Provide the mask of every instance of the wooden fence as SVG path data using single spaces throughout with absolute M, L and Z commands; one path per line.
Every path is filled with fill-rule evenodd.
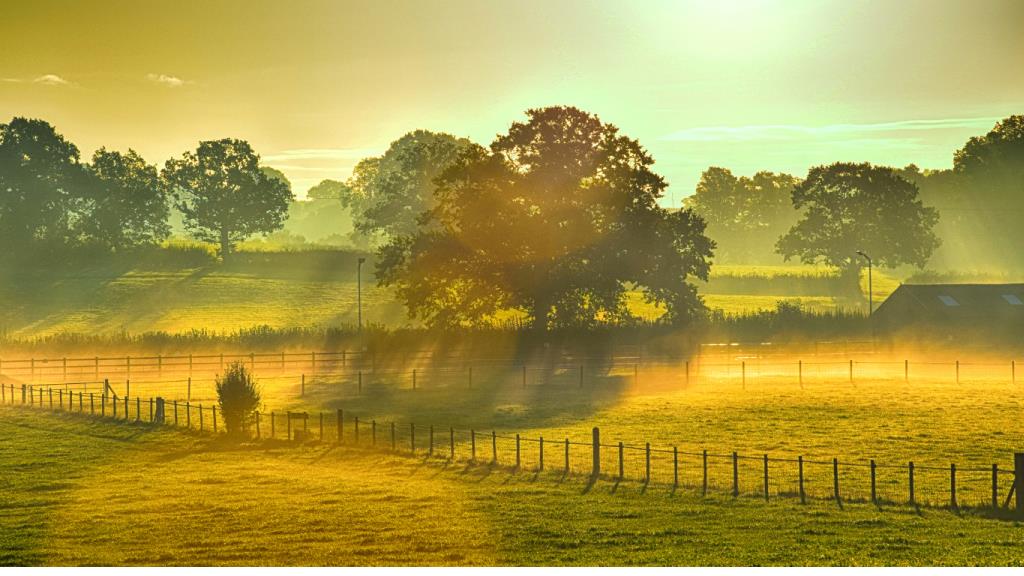
M 704 495 L 721 494 L 771 499 L 830 500 L 841 506 L 845 502 L 869 502 L 880 505 L 986 510 L 996 514 L 1010 513 L 1009 506 L 1016 494 L 1013 514 L 1024 517 L 1024 453 L 1015 453 L 1013 466 L 938 466 L 915 463 L 879 463 L 874 460 L 851 462 L 839 457 L 829 458 L 783 457 L 708 450 L 686 451 L 676 447 L 603 441 L 597 426 L 587 440 L 527 436 L 523 434 L 439 426 L 412 422 L 381 421 L 339 409 L 335 412 L 255 412 L 247 433 L 259 441 L 333 442 L 479 465 L 499 466 L 511 470 L 586 476 L 593 482 L 638 482 L 694 491 Z M 0 387 L 2 403 L 87 415 L 143 425 L 163 425 L 217 434 L 224 432 L 216 405 L 117 395 L 108 388 L 95 392 L 73 391 L 61 387 L 8 384 Z

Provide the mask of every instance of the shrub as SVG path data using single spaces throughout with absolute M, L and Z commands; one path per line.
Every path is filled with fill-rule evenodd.
M 233 362 L 227 369 L 224 375 L 216 379 L 216 388 L 219 402 L 225 426 L 229 436 L 240 436 L 246 434 L 261 400 L 261 393 L 254 379 L 242 362 Z

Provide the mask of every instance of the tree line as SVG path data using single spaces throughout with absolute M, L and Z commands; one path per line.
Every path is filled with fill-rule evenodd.
M 310 198 L 338 201 L 352 213 L 355 233 L 375 246 L 377 282 L 394 289 L 413 317 L 433 326 L 485 324 L 516 310 L 536 329 L 634 321 L 627 304 L 632 293 L 665 310 L 665 322 L 686 323 L 704 311 L 692 280 L 707 280 L 713 257 L 748 260 L 769 249 L 785 258 L 839 267 L 855 293 L 862 262 L 856 252 L 865 251 L 880 266 L 924 265 L 939 245 L 939 211 L 923 202 L 922 190 L 968 187 L 981 200 L 1006 205 L 1009 215 L 998 230 L 1014 240 L 1022 232 L 1013 215 L 1017 204 L 1024 210 L 1024 116 L 1011 116 L 958 152 L 950 175 L 851 162 L 812 167 L 804 178 L 768 172 L 738 178 L 724 168 L 708 168 L 683 210 L 669 210 L 658 204 L 668 185 L 641 144 L 594 115 L 571 106 L 533 109 L 487 146 L 447 134 L 416 130 L 393 142 L 384 154 L 360 161 L 347 181 L 326 180 L 309 191 Z M 169 205 L 180 211 L 190 236 L 216 244 L 226 260 L 239 240 L 281 229 L 292 194 L 282 174 L 259 165 L 259 157 L 245 141 L 230 139 L 203 142 L 157 169 L 134 152 L 97 151 L 91 162 L 82 162 L 77 149 L 44 121 L 16 118 L 0 127 L 0 240 L 7 246 L 97 244 L 116 250 L 166 239 Z
M 167 161 L 162 171 L 147 162 L 134 151 L 120 152 L 99 148 L 88 163 L 82 161 L 79 149 L 43 120 L 16 118 L 0 126 L 0 242 L 8 252 L 23 250 L 58 250 L 89 244 L 117 251 L 160 242 L 170 236 L 169 214 L 171 205 L 181 212 L 186 230 L 195 238 L 219 245 L 221 256 L 227 259 L 238 242 L 255 234 L 265 234 L 281 228 L 293 193 L 285 182 L 259 167 L 259 157 L 246 141 L 231 139 L 201 142 L 197 149 Z

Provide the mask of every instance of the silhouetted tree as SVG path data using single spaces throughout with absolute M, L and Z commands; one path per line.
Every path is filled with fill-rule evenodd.
M 459 152 L 475 145 L 468 141 L 447 134 L 416 130 L 394 141 L 382 156 L 365 159 L 357 164 L 348 183 L 352 193 L 341 197 L 343 204 L 351 210 L 356 229 L 368 236 L 379 235 L 386 239 L 415 233 L 419 227 L 418 218 L 435 206 L 435 179 L 457 156 Z
M 219 244 L 221 256 L 227 260 L 236 243 L 255 234 L 268 234 L 283 227 L 292 195 L 286 184 L 275 177 L 268 176 L 259 166 L 259 158 L 246 141 L 230 139 L 200 142 L 196 152 L 186 152 L 181 159 L 168 159 L 162 176 L 170 185 L 187 231 L 198 239 Z
M 793 208 L 791 198 L 792 190 L 800 180 L 792 175 L 762 171 L 751 177 L 736 177 L 727 169 L 712 166 L 703 173 L 694 194 L 686 199 L 686 206 L 690 207 L 708 223 L 707 233 L 717 244 L 716 259 L 749 263 L 772 258 L 772 244 L 798 220 L 799 212 Z
M 33 245 L 62 246 L 76 241 L 74 230 L 81 215 L 82 202 L 80 196 L 81 189 L 88 184 L 88 177 L 80 162 L 79 149 L 62 136 L 48 123 L 42 120 L 15 117 L 8 124 L 0 124 L 0 245 L 6 251 L 26 248 Z
M 286 185 L 289 192 L 292 192 L 292 184 L 285 174 L 281 171 L 273 167 L 264 165 L 259 168 L 262 173 L 268 177 L 279 180 Z
M 160 178 L 156 167 L 148 164 L 132 149 L 126 154 L 101 148 L 94 155 L 91 163 L 87 168 L 92 177 L 84 202 L 84 214 L 79 224 L 82 234 L 87 238 L 115 249 L 159 242 L 170 234 L 168 200 L 165 184 Z
M 432 325 L 478 324 L 502 309 L 528 310 L 536 329 L 628 319 L 627 287 L 640 286 L 647 301 L 666 306 L 668 320 L 682 320 L 700 312 L 702 305 L 688 277 L 706 279 L 713 243 L 703 234 L 705 222 L 689 209 L 670 213 L 656 204 L 667 184 L 651 170 L 653 159 L 636 141 L 620 135 L 617 128 L 571 106 L 529 110 L 527 123 L 516 122 L 486 150 L 475 145 L 464 148 L 455 162 L 437 179 L 436 205 L 414 233 L 401 235 L 381 249 L 377 269 L 381 285 L 395 285 L 410 314 Z
M 307 198 L 311 200 L 341 200 L 352 193 L 351 189 L 344 183 L 336 180 L 329 179 L 325 179 L 308 190 L 307 194 Z
M 791 199 L 795 208 L 805 210 L 801 218 L 775 245 L 786 260 L 796 256 L 804 263 L 825 263 L 839 268 L 852 293 L 858 293 L 859 274 L 863 261 L 856 253 L 859 249 L 870 255 L 876 265 L 889 268 L 909 263 L 922 268 L 940 242 L 932 230 L 938 220 L 938 211 L 924 206 L 918 198 L 918 189 L 914 184 L 900 177 L 895 169 L 867 164 L 836 163 L 812 168 L 805 180 L 794 188 Z
M 958 186 L 963 194 L 959 202 L 951 203 L 953 208 L 965 212 L 964 217 L 976 223 L 969 232 L 971 241 L 983 241 L 983 252 L 998 251 L 1004 263 L 1020 264 L 1024 259 L 1019 248 L 1024 242 L 1024 227 L 1020 224 L 1024 215 L 1024 115 L 1013 115 L 999 122 L 986 135 L 972 138 L 954 156 L 954 172 L 959 179 Z

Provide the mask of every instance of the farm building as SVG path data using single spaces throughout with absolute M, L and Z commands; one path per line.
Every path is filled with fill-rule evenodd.
M 949 340 L 961 336 L 986 336 L 995 339 L 1021 335 L 1024 331 L 1024 284 L 942 284 L 914 285 L 902 284 L 873 313 L 873 322 L 877 332 L 891 334 L 908 331 L 917 332 L 926 337 Z

